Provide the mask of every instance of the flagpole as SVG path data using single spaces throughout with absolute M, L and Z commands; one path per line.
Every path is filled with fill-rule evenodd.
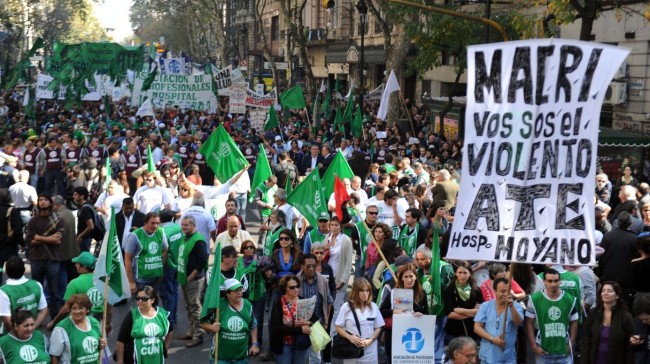
M 310 129 L 315 130 L 315 125 L 313 128 L 309 117 L 309 112 L 306 106 L 305 106 L 304 110 L 306 114 L 308 124 L 310 128 Z
M 108 301 L 107 303 L 108 291 L 109 284 L 108 281 L 109 279 L 108 274 L 104 277 L 104 282 L 105 288 L 104 286 L 103 306 L 103 310 L 102 331 L 101 330 L 102 335 L 100 341 L 106 336 L 106 332 L 107 308 Z M 104 349 L 101 349 L 101 344 L 100 346 L 100 353 L 98 363 L 99 364 L 103 363 L 102 362 L 103 353 Z
M 410 112 L 406 104 L 402 93 L 400 88 L 399 92 L 400 98 L 402 102 L 402 103 L 405 107 L 406 112 L 409 119 L 410 124 L 413 134 L 414 137 L 416 134 L 414 129 L 413 120 L 412 120 Z
M 368 225 L 366 224 L 365 219 L 361 219 L 362 223 L 367 233 L 371 237 L 372 237 L 371 241 L 375 246 L 379 255 L 384 262 L 392 277 L 394 282 L 398 281 L 395 273 L 385 256 L 381 250 L 381 248 L 374 238 Z M 350 199 L 350 204 L 351 204 L 357 216 L 362 216 L 356 206 Z
M 214 336 L 214 343 L 215 347 L 214 354 L 214 362 L 215 364 L 218 363 L 218 348 L 219 336 L 220 332 L 216 332 Z M 214 323 L 220 323 L 219 314 L 219 306 L 217 306 L 216 309 L 216 321 L 218 321 Z

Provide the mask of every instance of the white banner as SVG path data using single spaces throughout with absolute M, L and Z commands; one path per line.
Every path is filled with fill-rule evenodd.
M 177 105 L 182 109 L 199 110 L 208 110 L 212 112 L 216 109 L 217 101 L 216 97 L 212 91 L 212 83 L 209 75 L 167 75 L 157 74 L 156 77 L 149 90 L 142 92 L 142 84 L 148 73 L 138 72 L 136 76 L 132 94 L 132 105 L 137 106 L 141 105 L 145 97 L 150 98 L 155 109 L 156 108 L 171 107 Z
M 264 95 L 259 95 L 258 93 L 247 88 L 246 91 L 246 97 L 245 102 L 246 106 L 268 109 L 272 106 L 277 104 L 277 89 L 275 88 L 268 93 Z
M 161 74 L 165 74 L 170 75 L 172 74 L 181 75 L 186 73 L 185 59 L 181 58 L 172 58 L 170 59 L 163 59 L 163 67 L 160 68 Z
M 213 72 L 218 89 L 219 96 L 230 96 L 230 86 L 236 83 L 245 83 L 240 69 L 238 68 L 233 69 L 231 64 L 229 66 L 221 70 L 220 70 L 213 66 Z
M 468 86 L 462 175 L 454 222 L 447 257 L 453 259 L 520 262 L 543 264 L 585 265 L 594 263 L 594 187 L 600 113 L 607 86 L 629 52 L 625 49 L 591 42 L 583 42 L 561 39 L 542 39 L 472 46 L 468 47 Z
M 256 129 L 260 134 L 266 121 L 267 111 L 266 109 L 251 109 L 249 111 L 250 123 L 250 127 Z
M 393 321 L 392 346 L 392 354 L 391 363 L 396 364 L 434 363 L 435 359 L 435 339 L 436 315 L 424 315 L 418 318 L 410 314 L 393 314 Z
M 35 92 L 35 99 L 54 99 L 54 92 L 48 89 L 49 86 L 53 79 L 54 78 L 50 76 L 42 73 L 37 75 L 37 86 Z M 95 81 L 98 87 L 98 88 L 93 87 L 86 79 L 85 84 L 90 92 L 82 97 L 82 101 L 97 101 L 101 99 L 103 92 L 103 87 L 102 76 L 98 75 L 95 75 Z M 59 89 L 58 99 L 61 100 L 65 99 L 66 91 L 66 87 L 60 84 Z
M 230 94 L 229 103 L 230 101 L 229 112 L 232 114 L 244 114 L 246 111 L 246 107 L 247 85 L 244 83 L 235 83 L 230 85 Z

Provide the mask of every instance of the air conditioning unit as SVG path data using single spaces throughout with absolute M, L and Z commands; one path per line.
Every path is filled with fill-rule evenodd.
M 614 80 L 627 78 L 627 66 L 626 62 L 623 62 L 621 66 L 618 68 L 616 73 L 614 76 Z
M 627 84 L 623 82 L 613 82 L 609 84 L 605 96 L 604 104 L 617 105 L 626 103 L 627 99 Z

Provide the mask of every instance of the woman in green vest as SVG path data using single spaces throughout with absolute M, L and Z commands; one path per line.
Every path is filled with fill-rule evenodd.
M 0 359 L 5 363 L 49 364 L 51 362 L 48 353 L 46 345 L 46 340 L 42 332 L 35 329 L 35 321 L 34 316 L 31 311 L 19 309 L 13 313 L 11 318 L 13 329 L 9 334 L 0 337 Z
M 241 243 L 240 254 L 238 260 L 236 277 L 246 276 L 248 284 L 248 288 L 244 294 L 244 296 L 252 305 L 257 322 L 263 323 L 267 295 L 265 291 L 265 282 L 261 271 L 258 270 L 258 257 L 256 253 L 256 247 L 254 241 L 247 240 Z M 257 341 L 261 347 L 263 330 L 257 330 Z
M 86 294 L 75 294 L 70 297 L 66 304 L 70 309 L 70 315 L 56 325 L 51 335 L 49 352 L 53 364 L 83 363 L 98 362 L 100 351 L 106 346 L 107 340 L 101 337 L 101 330 L 99 321 L 93 317 L 88 315 L 92 307 L 90 300 Z
M 145 286 L 137 291 L 136 296 L 137 307 L 131 310 L 131 314 L 127 314 L 123 322 L 118 335 L 116 351 L 118 364 L 156 364 L 163 363 L 166 355 L 165 339 L 169 332 L 173 331 L 168 320 L 168 312 L 157 306 L 157 293 L 153 287 Z

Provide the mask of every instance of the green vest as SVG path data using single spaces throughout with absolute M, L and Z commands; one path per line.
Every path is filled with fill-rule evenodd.
M 561 297 L 555 301 L 550 300 L 543 292 L 536 292 L 530 297 L 534 306 L 538 330 L 538 337 L 541 338 L 541 346 L 543 350 L 549 354 L 567 355 L 567 338 L 569 334 L 570 314 L 576 303 L 576 299 L 569 293 L 563 292 Z
M 257 260 L 253 260 L 248 266 L 244 268 L 243 256 L 238 257 L 238 264 L 236 270 L 236 276 L 246 276 L 248 283 L 248 290 L 245 290 L 248 296 L 244 295 L 244 298 L 246 298 L 250 301 L 256 301 L 262 298 L 265 289 L 264 285 L 264 281 L 261 276 L 257 272 Z
M 91 310 L 92 313 L 103 313 L 103 292 L 97 289 L 93 280 L 93 272 L 85 273 L 74 279 L 69 284 L 64 295 L 64 301 L 67 302 L 70 297 L 75 294 L 86 294 L 88 297 L 92 305 Z
M 173 223 L 166 225 L 160 227 L 167 238 L 168 244 L 168 257 L 166 262 L 166 266 L 175 270 L 177 269 L 177 265 L 178 261 L 179 253 L 178 253 L 180 245 L 181 245 L 182 231 L 179 225 Z
M 159 278 L 163 276 L 163 260 L 162 256 L 163 234 L 163 230 L 159 228 L 152 236 L 147 235 L 143 228 L 139 228 L 132 233 L 138 238 L 141 246 L 141 250 L 137 258 L 137 277 L 143 279 Z
M 100 352 L 99 341 L 101 334 L 99 322 L 93 316 L 88 316 L 90 324 L 90 329 L 87 331 L 82 331 L 75 325 L 70 317 L 68 317 L 56 325 L 63 329 L 67 334 L 69 338 L 71 357 L 70 364 L 95 363 L 98 361 Z
M 359 242 L 361 258 L 361 267 L 365 267 L 366 262 L 367 258 L 366 254 L 368 246 L 371 244 L 372 238 L 368 233 L 364 226 L 364 222 L 360 221 L 355 224 L 359 238 Z
M 248 358 L 248 352 L 250 341 L 250 334 L 253 317 L 252 305 L 248 300 L 244 299 L 242 309 L 238 312 L 234 311 L 230 306 L 225 298 L 221 298 L 219 312 L 219 320 L 221 327 L 219 334 L 219 359 L 228 360 L 242 360 Z M 214 347 L 210 356 L 214 357 Z
M 317 227 L 312 229 L 309 233 L 311 243 L 312 247 L 315 243 L 319 243 L 323 244 L 328 234 L 329 233 L 321 234 L 318 228 Z
M 46 347 L 44 335 L 41 331 L 35 330 L 29 340 L 21 340 L 10 334 L 0 337 L 0 347 L 6 364 L 15 363 L 44 364 L 49 364 L 51 360 Z
M 560 288 L 562 291 L 570 293 L 576 300 L 576 308 L 578 312 L 579 318 L 579 323 L 581 323 L 583 318 L 586 313 L 583 312 L 583 308 L 581 300 L 582 296 L 582 290 L 581 283 L 580 279 L 578 275 L 569 271 L 565 271 L 560 274 Z M 544 278 L 543 273 L 539 273 L 538 276 L 543 282 Z
M 7 285 L 7 284 L 0 286 L 0 290 L 6 293 L 9 299 L 11 313 L 20 308 L 31 311 L 34 317 L 36 317 L 41 296 L 41 290 L 38 283 L 35 280 L 29 279 L 25 282 L 18 285 Z
M 271 234 L 270 235 L 267 231 L 266 240 L 263 249 L 263 256 L 271 256 L 275 242 L 278 241 L 280 233 L 285 229 L 285 225 L 279 225 L 277 229 Z
M 433 294 L 432 279 L 431 274 L 427 274 L 429 275 L 424 275 L 421 279 L 421 283 L 427 297 L 427 301 L 429 310 L 429 314 L 439 316 L 444 316 L 444 302 L 433 302 Z M 454 271 L 452 266 L 448 263 L 441 260 L 440 263 L 440 278 L 441 292 L 443 292 L 445 287 L 447 287 L 451 279 L 454 275 Z
M 410 227 L 406 224 L 400 233 L 398 242 L 405 251 L 407 256 L 413 256 L 417 246 L 419 227 L 420 227 L 418 222 L 415 227 L 414 232 L 409 235 L 408 232 Z
M 387 174 L 393 171 L 396 171 L 396 167 L 392 164 L 386 163 L 383 165 L 386 171 L 385 173 Z
M 169 328 L 168 313 L 160 307 L 157 307 L 157 314 L 152 318 L 144 318 L 137 307 L 131 311 L 133 321 L 133 325 L 131 331 L 131 335 L 134 339 L 134 352 L 137 359 L 137 363 L 163 363 L 164 359 L 163 355 L 164 351 L 164 339 L 168 332 Z
M 187 262 L 188 264 L 189 255 L 197 241 L 203 241 L 206 239 L 199 232 L 195 232 L 189 239 L 184 238 L 180 239 L 181 243 L 180 247 L 178 251 L 178 256 L 177 277 L 178 281 L 182 286 L 186 286 L 187 282 L 187 278 L 188 272 L 186 272 Z
M 257 188 L 262 192 L 261 197 L 263 203 L 273 205 L 274 201 L 274 197 L 276 188 L 269 188 L 265 183 L 261 183 Z M 261 211 L 262 221 L 263 221 L 269 217 L 273 209 L 263 208 Z

